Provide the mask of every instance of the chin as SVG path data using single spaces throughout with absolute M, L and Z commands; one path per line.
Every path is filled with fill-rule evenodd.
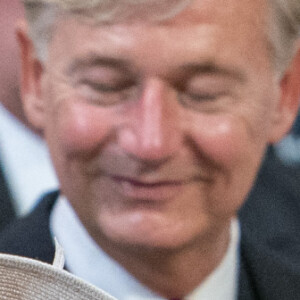
M 148 236 L 134 232 L 130 232 L 125 234 L 123 233 L 114 233 L 106 236 L 109 240 L 115 244 L 121 245 L 127 248 L 138 248 L 152 250 L 175 250 L 180 248 L 184 248 L 186 245 L 190 244 L 190 241 L 184 237 L 175 236 L 169 235 L 152 236 L 148 235 Z
M 173 249 L 181 248 L 189 244 L 198 237 L 201 232 L 198 232 L 187 223 L 183 223 L 181 224 L 168 221 L 168 219 L 157 216 L 143 216 L 140 214 L 138 216 L 127 218 L 122 217 L 116 218 L 110 218 L 105 222 L 101 222 L 101 229 L 107 241 L 116 244 L 121 244 L 125 246 L 129 246 L 146 248 Z

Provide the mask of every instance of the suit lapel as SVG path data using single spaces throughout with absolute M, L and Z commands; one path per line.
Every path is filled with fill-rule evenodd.
M 300 264 L 299 260 L 300 254 L 300 242 L 297 238 L 288 235 L 282 236 L 281 235 L 275 236 L 267 242 L 262 243 L 252 237 L 248 234 L 246 239 L 242 237 L 241 244 L 241 254 L 240 283 L 239 300 L 262 299 L 283 300 L 299 300 L 300 290 Z M 244 230 L 241 236 L 246 235 Z
M 251 269 L 245 256 L 246 254 L 243 248 L 243 243 L 241 246 L 240 253 L 241 251 L 240 260 L 239 281 L 238 298 L 236 299 L 241 300 L 257 300 L 261 298 L 258 296 L 253 278 L 253 274 L 251 274 Z
M 13 254 L 33 258 L 45 262 L 52 263 L 55 251 L 53 241 L 50 230 L 49 221 L 52 208 L 58 196 L 58 192 L 53 192 L 46 195 L 39 203 L 32 213 L 25 217 L 18 219 L 2 231 L 0 237 L 0 252 Z

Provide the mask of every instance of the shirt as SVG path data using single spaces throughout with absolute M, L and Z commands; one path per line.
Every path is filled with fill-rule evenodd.
M 57 179 L 50 160 L 47 148 L 43 140 L 18 120 L 0 104 L 0 162 L 14 202 L 13 204 L 15 208 L 17 215 L 23 215 L 29 212 L 40 196 L 44 193 L 57 188 L 58 184 Z
M 64 249 L 65 257 L 67 266 L 70 272 L 102 289 L 118 299 L 123 300 L 161 300 L 165 299 L 156 294 L 139 282 L 119 264 L 105 253 L 94 241 L 89 235 L 83 226 L 65 197 L 60 196 L 53 209 L 50 219 L 50 227 L 53 235 Z M 219 266 L 192 292 L 183 299 L 190 300 L 202 299 L 205 300 L 233 300 L 237 298 L 238 278 L 239 247 L 240 233 L 238 221 L 234 219 L 231 226 L 231 240 L 227 252 Z

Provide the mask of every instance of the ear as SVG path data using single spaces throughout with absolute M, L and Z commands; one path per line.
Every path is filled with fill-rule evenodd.
M 17 38 L 20 49 L 21 61 L 21 76 L 20 91 L 24 109 L 27 117 L 29 121 L 38 131 L 43 130 L 44 122 L 44 103 L 41 96 L 41 79 L 43 72 L 43 67 L 41 62 L 37 58 L 35 50 L 32 42 L 28 34 L 27 24 L 23 21 L 18 23 L 17 28 Z
M 281 80 L 280 85 L 280 99 L 277 105 L 277 109 L 271 134 L 269 142 L 274 143 L 278 142 L 284 135 L 288 133 L 293 124 L 295 119 L 297 116 L 300 98 L 300 47 L 298 47 L 297 52 L 292 61 L 289 67 L 286 71 Z M 300 46 L 300 42 L 297 43 Z
M 280 98 L 277 104 L 276 110 L 270 137 L 269 142 L 274 143 L 278 142 L 283 136 L 287 134 L 292 126 L 296 117 L 297 117 L 300 100 L 300 42 L 298 40 L 297 51 L 289 67 L 285 72 L 280 82 Z

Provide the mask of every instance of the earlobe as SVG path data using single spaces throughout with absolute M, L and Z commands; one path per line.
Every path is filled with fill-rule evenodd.
M 25 112 L 31 124 L 38 130 L 43 130 L 44 114 L 44 104 L 41 95 L 41 79 L 43 72 L 43 67 L 41 63 L 38 59 L 35 52 L 34 46 L 28 34 L 28 30 L 26 22 L 20 22 L 17 27 L 17 38 L 20 49 L 21 61 L 21 79 L 20 88 L 21 96 Z
M 298 50 L 291 63 L 289 68 L 286 71 L 280 82 L 280 99 L 277 105 L 276 112 L 276 116 L 275 116 L 269 142 L 274 143 L 278 142 L 282 137 L 288 133 L 293 124 L 298 112 L 299 103 L 300 99 L 300 47 L 298 47 Z

